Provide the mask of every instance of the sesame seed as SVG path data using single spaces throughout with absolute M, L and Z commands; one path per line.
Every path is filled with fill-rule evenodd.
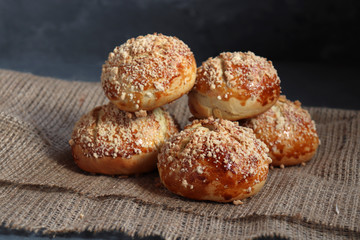
M 244 203 L 240 200 L 234 200 L 233 203 L 235 205 L 241 205 Z

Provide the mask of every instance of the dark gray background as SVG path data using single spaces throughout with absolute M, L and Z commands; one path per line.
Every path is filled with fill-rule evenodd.
M 282 1 L 272 0 L 244 1 L 229 0 L 219 1 L 210 0 L 196 1 L 161 0 L 109 1 L 84 0 L 62 1 L 34 0 L 36 1 L 4 0 L 0 2 L 0 68 L 18 70 L 46 76 L 52 76 L 70 80 L 91 81 L 99 81 L 102 65 L 110 51 L 130 38 L 149 33 L 157 32 L 178 37 L 188 44 L 194 53 L 198 64 L 210 57 L 215 56 L 224 51 L 245 51 L 250 50 L 273 61 L 281 79 L 283 92 L 292 100 L 299 99 L 305 105 L 360 109 L 358 63 L 359 65 L 359 12 L 359 1 L 313 1 L 291 0 Z
M 70 80 L 91 81 L 99 81 L 102 65 L 110 51 L 130 38 L 149 33 L 157 32 L 178 37 L 188 44 L 194 53 L 198 64 L 210 57 L 215 56 L 224 51 L 252 51 L 273 61 L 281 79 L 283 92 L 292 100 L 299 99 L 304 105 L 321 106 L 354 109 L 360 109 L 359 82 L 358 66 L 359 62 L 359 34 L 360 6 L 359 1 L 345 1 L 331 0 L 327 1 L 291 0 L 282 1 L 274 0 L 241 1 L 233 0 L 216 1 L 212 0 L 193 0 L 185 1 L 173 0 L 115 1 L 81 0 L 66 1 L 52 0 L 0 0 L 0 68 L 17 70 L 47 76 L 52 76 Z
M 129 38 L 156 32 L 176 36 L 189 45 L 195 55 L 198 65 L 209 57 L 215 56 L 224 51 L 252 51 L 256 54 L 272 60 L 281 78 L 283 93 L 293 100 L 298 99 L 305 105 L 353 109 L 360 109 L 359 45 L 360 41 L 360 1 L 318 0 L 265 0 L 249 1 L 227 0 L 220 1 L 210 0 L 191 0 L 187 1 L 171 0 L 141 0 L 126 1 L 74 0 L 70 1 L 50 0 L 0 0 L 0 68 L 34 73 L 40 75 L 57 77 L 69 80 L 88 81 L 100 81 L 101 66 L 114 47 L 123 43 Z M 17 238 L 29 237 L 35 239 L 32 234 L 10 231 L 0 227 L 0 237 Z M 80 235 L 68 235 L 74 237 L 86 237 L 101 238 L 108 235 L 93 236 L 88 233 Z M 117 234 L 114 238 L 126 236 Z

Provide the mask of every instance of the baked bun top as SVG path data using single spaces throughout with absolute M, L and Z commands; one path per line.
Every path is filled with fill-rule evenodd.
M 120 110 L 112 102 L 105 105 L 97 107 L 88 113 L 82 116 L 80 120 L 76 123 L 72 134 L 71 145 L 80 145 L 83 150 L 83 154 L 87 157 L 102 158 L 102 157 L 125 158 L 131 158 L 132 156 L 150 152 L 157 150 L 169 136 L 178 131 L 170 115 L 165 111 L 160 108 L 148 112 L 142 111 L 134 113 L 125 112 Z
M 122 45 L 117 47 L 109 54 L 108 59 L 103 66 L 101 78 L 103 88 L 107 97 L 121 109 L 126 111 L 151 110 L 176 99 L 180 97 L 192 88 L 195 82 L 196 70 L 196 62 L 193 54 L 187 45 L 182 41 L 177 38 L 155 33 L 130 39 Z
M 225 52 L 214 58 L 210 58 L 207 60 L 198 68 L 196 81 L 194 89 L 198 92 L 210 96 L 212 96 L 225 101 L 232 97 L 241 101 L 243 106 L 248 99 L 254 99 L 262 105 L 265 105 L 277 98 L 280 94 L 280 80 L 275 69 L 270 61 L 265 58 L 257 56 L 251 51 L 245 53 L 241 52 Z
M 189 198 L 201 200 L 211 200 L 225 202 L 243 198 L 251 192 L 254 186 L 264 181 L 268 172 L 268 165 L 272 161 L 267 155 L 268 150 L 265 144 L 256 138 L 251 129 L 239 126 L 237 122 L 233 122 L 221 119 L 215 119 L 211 117 L 207 119 L 193 121 L 190 125 L 186 126 L 184 130 L 170 138 L 162 147 L 158 159 L 158 167 L 161 179 L 164 184 L 170 191 Z
M 268 146 L 270 151 L 269 154 L 273 161 L 273 165 L 278 166 L 282 164 L 287 165 L 292 165 L 307 161 L 313 156 L 319 144 L 319 139 L 316 130 L 315 122 L 311 118 L 309 112 L 301 107 L 301 103 L 299 101 L 291 102 L 282 95 L 274 106 L 264 113 L 257 116 L 247 121 L 244 125 L 253 129 L 256 136 Z

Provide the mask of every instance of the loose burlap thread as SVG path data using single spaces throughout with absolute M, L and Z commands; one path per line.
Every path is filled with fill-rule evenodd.
M 360 145 L 360 112 L 356 111 L 313 107 L 307 108 L 316 122 L 321 144 L 315 157 L 305 166 L 296 166 L 283 169 L 276 168 L 270 171 L 266 184 L 260 193 L 244 201 L 244 205 L 238 205 L 193 201 L 175 195 L 160 186 L 157 172 L 123 178 L 100 175 L 90 175 L 77 168 L 73 161 L 68 143 L 74 123 L 85 113 L 97 106 L 107 102 L 99 83 L 71 82 L 0 69 L 0 220 L 3 227 L 52 234 L 88 231 L 119 231 L 134 236 L 160 236 L 167 239 L 218 239 L 251 238 L 263 236 L 278 236 L 297 239 L 340 239 L 346 237 L 360 237 Z M 187 123 L 190 116 L 187 106 L 187 100 L 185 96 L 167 107 L 182 127 Z

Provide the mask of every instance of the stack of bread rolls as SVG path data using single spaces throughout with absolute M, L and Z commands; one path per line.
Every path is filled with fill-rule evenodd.
M 75 163 L 82 169 L 88 172 L 114 175 L 123 174 L 129 175 L 152 171 L 157 168 L 162 183 L 169 191 L 187 198 L 241 204 L 242 199 L 249 197 L 260 191 L 266 180 L 270 164 L 283 167 L 307 162 L 313 157 L 319 144 L 314 122 L 307 111 L 303 109 L 298 101 L 292 102 L 280 95 L 280 80 L 272 62 L 251 52 L 226 52 L 205 61 L 197 69 L 194 55 L 186 44 L 177 38 L 155 33 L 130 39 L 110 53 L 102 69 L 101 81 L 104 92 L 110 102 L 106 105 L 97 107 L 83 116 L 75 125 L 70 142 Z M 189 108 L 195 119 L 180 132 L 173 118 L 161 107 L 187 94 Z
M 196 63 L 193 54 L 187 45 L 177 38 L 165 36 L 161 34 L 152 34 L 131 39 L 111 52 L 102 69 L 101 81 L 104 92 L 110 102 L 103 106 L 97 107 L 82 117 L 75 125 L 70 142 L 74 159 L 77 165 L 82 169 L 88 172 L 114 175 L 123 174 L 137 174 L 156 170 L 157 155 L 160 148 L 169 137 L 178 132 L 178 128 L 170 114 L 160 107 L 175 100 L 188 92 L 193 87 L 196 76 Z

